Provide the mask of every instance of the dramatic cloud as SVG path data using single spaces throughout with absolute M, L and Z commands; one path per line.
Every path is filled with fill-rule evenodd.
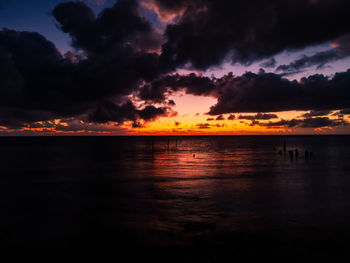
M 177 1 L 159 0 L 158 4 L 171 10 L 178 9 L 181 4 L 186 9 L 179 23 L 170 25 L 166 28 L 166 36 L 168 40 L 163 46 L 162 62 L 168 66 L 173 67 L 180 65 L 184 65 L 189 62 L 197 69 L 205 69 L 213 65 L 218 65 L 230 54 L 232 61 L 246 64 L 264 58 L 268 58 L 285 50 L 293 50 L 334 40 L 350 32 L 350 18 L 346 10 L 350 9 L 350 2 L 346 0 L 321 0 L 317 1 L 309 0 L 246 0 L 242 1 L 210 0 L 199 0 L 179 1 L 176 7 L 170 4 Z
M 151 24 L 146 20 L 138 15 L 138 2 L 135 0 L 119 0 L 113 7 L 104 9 L 100 15 L 96 17 L 93 11 L 88 6 L 81 2 L 71 2 L 59 4 L 53 11 L 53 14 L 61 26 L 61 29 L 72 37 L 72 44 L 78 48 L 82 48 L 86 51 L 96 53 L 103 53 L 118 49 L 123 49 L 123 46 L 139 46 L 139 41 L 144 41 L 148 34 L 154 34 Z M 148 43 L 149 48 L 155 45 L 160 45 L 160 40 L 153 43 Z
M 0 31 L 0 126 L 16 129 L 23 127 L 33 127 L 79 130 L 83 124 L 100 125 L 112 122 L 118 125 L 130 120 L 136 129 L 160 116 L 174 116 L 172 109 L 176 104 L 169 96 L 180 90 L 190 95 L 211 96 L 219 101 L 211 108 L 209 114 L 219 116 L 211 119 L 224 120 L 222 114 L 237 113 L 260 113 L 254 116 L 242 116 L 238 118 L 253 120 L 252 125 L 265 125 L 257 121 L 273 119 L 276 115 L 263 113 L 293 110 L 312 110 L 302 123 L 297 119 L 297 126 L 306 127 L 308 122 L 319 122 L 327 120 L 313 117 L 327 116 L 314 112 L 321 111 L 344 110 L 350 108 L 350 71 L 338 73 L 331 79 L 322 75 L 314 75 L 298 81 L 291 81 L 280 76 L 315 65 L 320 68 L 329 62 L 349 56 L 350 2 L 346 0 L 247 0 L 243 1 L 209 0 L 118 0 L 111 8 L 105 8 L 98 16 L 85 2 L 104 3 L 100 0 L 88 0 L 59 3 L 52 12 L 59 28 L 70 36 L 74 50 L 62 55 L 53 44 L 38 33 L 4 29 Z M 266 73 L 262 71 L 257 74 L 248 72 L 239 77 L 229 74 L 221 78 L 200 76 L 202 70 L 221 64 L 225 58 L 234 63 L 250 64 L 263 59 L 262 67 L 275 68 L 276 62 L 273 56 L 285 50 L 295 50 L 322 43 L 331 43 L 332 49 L 299 59 L 288 65 L 281 65 L 277 70 L 283 74 Z M 139 14 L 141 6 L 157 13 L 159 19 L 163 22 L 164 35 L 148 20 Z M 69 128 L 51 121 L 68 118 L 85 121 Z M 196 70 L 197 74 L 181 75 L 175 72 L 182 66 Z M 198 125 L 199 128 L 210 128 L 208 123 Z M 330 126 L 341 123 L 328 119 Z M 236 116 L 230 115 L 227 120 L 234 120 Z
M 231 73 L 220 78 L 210 78 L 198 76 L 191 74 L 186 76 L 176 75 L 163 77 L 142 88 L 139 95 L 141 99 L 159 102 L 165 101 L 167 97 L 166 95 L 174 91 L 182 90 L 189 94 L 211 96 L 218 99 L 218 103 L 210 108 L 209 115 L 220 115 L 230 113 L 252 113 L 261 112 L 254 116 L 241 116 L 240 119 L 259 120 L 265 120 L 279 117 L 274 114 L 262 114 L 266 112 L 297 111 L 302 111 L 313 110 L 313 114 L 320 111 L 328 113 L 330 111 L 344 109 L 350 107 L 350 69 L 349 71 L 335 74 L 332 79 L 322 75 L 314 75 L 304 78 L 299 81 L 292 81 L 282 77 L 281 75 L 262 71 L 256 74 L 251 72 L 247 72 L 241 76 L 235 76 Z
M 350 69 L 346 72 L 338 73 L 331 79 L 321 75 L 313 75 L 306 78 L 302 78 L 300 82 L 287 80 L 279 75 L 271 73 L 266 73 L 262 71 L 257 74 L 248 72 L 241 76 L 236 77 L 231 74 L 225 76 L 219 80 L 216 80 L 216 90 L 218 103 L 211 108 L 209 114 L 214 115 L 237 112 L 275 112 L 295 110 L 334 110 L 348 108 L 350 107 Z
M 138 95 L 140 99 L 150 101 L 157 102 L 161 102 L 165 100 L 168 94 L 176 91 L 185 90 L 187 94 L 198 95 L 210 95 L 213 91 L 215 87 L 211 78 L 198 76 L 193 73 L 185 76 L 177 74 L 173 75 L 167 75 L 158 79 L 154 81 L 150 84 L 146 84 L 145 86 L 141 88 Z
M 266 68 L 274 68 L 276 66 L 277 62 L 275 59 L 276 58 L 272 58 L 260 64 L 261 67 Z
M 172 0 L 168 1 L 149 0 L 145 0 L 141 1 L 141 6 L 142 6 L 150 10 L 151 10 L 157 14 L 159 20 L 165 23 L 171 23 L 178 19 L 178 18 L 182 16 L 186 8 L 186 0 L 180 0 L 174 1 Z
M 126 97 L 137 90 L 141 82 L 150 81 L 161 73 L 159 65 L 159 55 L 151 51 L 160 47 L 160 41 L 157 37 L 150 23 L 137 15 L 138 6 L 137 1 L 125 0 L 120 0 L 111 8 L 106 8 L 97 18 L 91 9 L 82 2 L 71 2 L 60 4 L 52 11 L 62 30 L 71 36 L 73 45 L 84 52 L 82 56 L 69 52 L 63 56 L 53 44 L 37 33 L 23 32 L 6 29 L 0 30 L 0 120 L 3 125 L 24 126 L 28 123 L 72 116 L 89 115 L 91 121 L 102 122 L 106 120 L 118 122 L 140 118 L 147 121 L 152 120 L 158 115 L 164 115 L 164 108 L 148 107 L 138 110 Z M 106 113 L 111 107 L 113 112 Z M 109 105 L 106 101 L 111 101 Z
M 115 104 L 111 102 L 106 102 L 102 104 L 89 116 L 89 120 L 97 123 L 101 123 L 114 122 L 121 123 L 125 121 L 131 120 L 135 122 L 139 119 L 144 119 L 142 120 L 148 121 L 153 120 L 160 116 L 167 116 L 169 113 L 167 107 L 158 108 L 151 106 L 147 106 L 141 110 L 138 110 L 132 102 L 130 100 L 124 104 L 120 105 Z
M 0 89 L 1 94 L 0 99 L 0 115 L 7 115 L 12 121 L 16 119 L 38 120 L 42 118 L 52 118 L 58 115 L 59 111 L 62 115 L 79 113 L 85 106 L 84 104 L 77 106 L 74 104 L 80 100 L 74 96 L 76 89 L 72 88 L 73 80 L 73 75 L 76 71 L 76 66 L 64 59 L 53 44 L 37 33 L 20 32 L 4 29 L 0 33 L 0 78 L 1 82 Z
M 350 39 L 349 35 L 346 36 L 341 38 L 331 44 L 335 47 L 334 48 L 326 51 L 319 52 L 313 55 L 309 56 L 305 55 L 287 65 L 280 65 L 276 70 L 277 72 L 281 72 L 285 75 L 289 75 L 301 72 L 303 69 L 311 67 L 316 65 L 318 70 L 324 67 L 327 63 L 348 57 L 350 56 Z
M 326 63 L 340 59 L 345 57 L 345 54 L 337 49 L 333 49 L 331 50 L 319 52 L 311 56 L 304 55 L 300 58 L 294 61 L 287 65 L 280 65 L 276 70 L 277 72 L 281 72 L 285 75 L 289 75 L 296 74 L 302 72 L 303 69 L 308 68 L 312 66 L 317 65 L 318 70 L 319 69 L 325 66 Z M 346 55 L 346 56 L 350 55 L 350 53 Z
M 299 127 L 300 128 L 313 128 L 332 127 L 343 126 L 347 126 L 349 123 L 342 119 L 336 119 L 334 120 L 327 117 L 317 117 L 315 118 L 297 119 L 287 120 L 283 120 L 275 122 L 261 123 L 255 123 L 255 125 L 272 128 L 278 128 L 282 127 L 293 128 Z

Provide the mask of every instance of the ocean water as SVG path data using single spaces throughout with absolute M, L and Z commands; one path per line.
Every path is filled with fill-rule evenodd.
M 130 260 L 145 259 L 165 262 L 229 262 L 238 258 L 282 257 L 292 259 L 330 257 L 339 261 L 348 259 L 347 242 L 350 236 L 350 136 L 212 136 L 208 137 L 0 137 L 0 212 L 0 247 L 19 248 L 50 248 L 69 249 L 88 248 L 113 250 L 117 253 L 128 253 Z M 291 158 L 288 151 L 299 151 L 299 156 Z M 305 151 L 312 152 L 312 158 L 305 157 Z M 287 152 L 282 151 L 285 140 Z

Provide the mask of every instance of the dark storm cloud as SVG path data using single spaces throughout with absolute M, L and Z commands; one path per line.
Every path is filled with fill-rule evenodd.
M 181 75 L 177 74 L 164 76 L 154 81 L 150 84 L 148 84 L 141 88 L 138 95 L 143 100 L 147 100 L 151 101 L 160 102 L 165 101 L 167 93 L 176 92 L 176 91 L 185 90 L 187 94 L 198 95 L 208 95 L 213 92 L 215 87 L 212 79 L 205 77 L 198 76 L 192 73 L 188 75 Z
M 78 112 L 80 108 L 68 102 L 73 102 L 72 75 L 75 69 L 74 65 L 63 59 L 53 44 L 37 33 L 19 32 L 13 30 L 3 29 L 0 33 L 0 90 L 1 94 L 0 99 L 0 115 L 4 115 L 8 114 L 8 119 L 12 116 L 16 119 L 26 119 L 30 121 L 43 118 L 56 116 L 58 111 L 62 111 L 63 114 Z M 38 112 L 41 112 L 39 117 Z
M 73 45 L 78 48 L 82 48 L 89 52 L 98 53 L 103 53 L 112 49 L 121 48 L 117 45 L 138 45 L 141 40 L 144 48 L 154 49 L 156 45 L 160 45 L 159 39 L 154 38 L 154 44 L 151 40 L 155 34 L 150 23 L 145 19 L 138 15 L 138 1 L 134 0 L 120 0 L 111 8 L 105 8 L 97 18 L 91 8 L 81 2 L 71 2 L 58 4 L 53 11 L 53 15 L 60 24 L 61 29 L 72 37 Z
M 164 36 L 160 36 L 149 21 L 138 14 L 139 0 L 118 0 L 112 7 L 104 9 L 98 16 L 83 2 L 77 1 L 59 4 L 52 12 L 57 22 L 57 27 L 69 35 L 78 55 L 72 52 L 62 55 L 52 43 L 39 34 L 6 29 L 0 30 L 0 126 L 13 127 L 30 127 L 33 123 L 61 118 L 84 118 L 91 122 L 102 123 L 132 121 L 136 127 L 139 120 L 150 121 L 158 117 L 172 114 L 170 107 L 176 104 L 169 100 L 167 95 L 179 91 L 200 96 L 212 96 L 218 99 L 218 103 L 210 109 L 210 114 L 217 115 L 234 112 L 270 112 L 290 110 L 330 110 L 350 108 L 349 97 L 350 71 L 336 74 L 332 80 L 319 74 L 305 78 L 300 82 L 287 80 L 276 74 L 260 72 L 259 74 L 249 73 L 236 77 L 230 74 L 218 79 L 191 74 L 186 76 L 175 74 L 176 68 L 190 62 L 195 69 L 203 69 L 220 64 L 229 53 L 233 61 L 247 64 L 266 58 L 265 67 L 274 67 L 275 61 L 270 57 L 284 50 L 296 49 L 331 41 L 336 44 L 334 50 L 345 52 L 345 36 L 350 32 L 349 1 L 341 0 L 321 0 L 317 1 L 295 0 L 247 0 L 243 1 L 205 0 L 148 0 L 158 5 L 161 11 L 181 15 L 177 23 L 167 25 Z M 141 100 L 142 108 L 136 106 L 130 99 L 131 95 Z M 151 106 L 151 101 L 164 105 L 159 107 Z
M 245 64 L 275 55 L 284 50 L 294 50 L 334 40 L 350 32 L 350 18 L 347 11 L 350 7 L 350 2 L 346 0 L 321 0 L 317 1 L 309 0 L 246 0 L 238 1 L 216 0 L 188 0 L 180 3 L 187 8 L 179 23 L 168 25 L 165 34 L 168 40 L 163 46 L 162 62 L 167 66 L 173 67 L 191 62 L 196 69 L 205 69 L 212 65 L 220 64 L 228 54 L 232 54 L 232 61 Z M 173 3 L 177 1 L 163 1 L 159 0 L 158 3 L 164 7 L 173 8 L 169 3 Z
M 100 104 L 96 110 L 89 115 L 89 120 L 93 122 L 99 123 L 116 122 L 121 123 L 130 120 L 135 122 L 139 119 L 142 119 L 146 121 L 150 121 L 155 119 L 160 116 L 165 116 L 169 113 L 168 108 L 164 107 L 158 108 L 150 105 L 140 110 L 136 108 L 134 104 L 130 101 L 129 101 L 121 105 L 118 105 L 112 102 L 107 102 Z
M 341 119 L 332 120 L 327 117 L 318 117 L 314 118 L 307 118 L 303 120 L 301 125 L 300 127 L 305 128 L 309 128 L 328 127 L 347 126 L 348 124 L 345 120 Z
M 296 74 L 302 72 L 303 69 L 316 65 L 318 69 L 320 69 L 325 66 L 326 63 L 340 59 L 350 55 L 350 53 L 346 55 L 341 52 L 337 49 L 332 49 L 334 50 L 331 50 L 319 52 L 311 56 L 309 56 L 305 55 L 289 64 L 285 65 L 280 65 L 276 70 L 276 72 L 281 72 L 285 75 L 291 75 Z
M 55 116 L 51 113 L 46 111 L 21 109 L 15 108 L 0 107 L 0 126 L 5 126 L 11 128 L 20 128 L 24 126 L 30 125 L 38 121 L 45 120 L 54 119 Z
M 198 76 L 191 74 L 186 76 L 176 75 L 163 77 L 142 88 L 139 95 L 141 99 L 159 102 L 165 101 L 168 93 L 175 91 L 183 90 L 188 94 L 202 95 L 216 97 L 218 101 L 216 105 L 212 106 L 209 112 L 210 115 L 217 115 L 240 112 L 243 113 L 252 113 L 261 112 L 254 116 L 241 116 L 240 119 L 259 120 L 265 120 L 279 117 L 274 114 L 266 114 L 266 112 L 297 111 L 301 111 L 314 110 L 311 114 L 317 112 L 328 112 L 332 110 L 337 110 L 350 107 L 350 71 L 335 74 L 334 78 L 329 78 L 323 75 L 312 75 L 299 81 L 291 81 L 278 74 L 270 73 L 266 73 L 262 70 L 258 73 L 247 72 L 241 76 L 235 76 L 231 73 L 220 78 L 211 78 Z
M 130 101 L 129 101 L 121 105 L 118 105 L 112 102 L 106 102 L 102 103 L 98 106 L 96 110 L 89 115 L 89 120 L 93 122 L 100 123 L 105 123 L 113 121 L 120 123 L 124 121 L 131 120 L 136 120 L 137 118 L 137 110 L 134 104 Z
M 276 66 L 277 60 L 276 62 L 275 58 L 272 58 L 260 64 L 261 67 L 266 68 L 274 68 Z
M 283 120 L 275 122 L 261 123 L 257 123 L 256 125 L 273 128 L 283 127 L 292 128 L 313 128 L 332 127 L 343 126 L 347 126 L 349 123 L 342 119 L 330 119 L 327 117 L 317 117 L 315 118 L 297 119 L 287 120 Z
M 216 81 L 216 90 L 218 103 L 211 108 L 209 114 L 214 115 L 237 112 L 244 112 L 248 113 L 261 112 L 276 112 L 294 110 L 331 110 L 342 109 L 350 107 L 350 69 L 346 72 L 338 73 L 331 79 L 321 75 L 313 75 L 306 78 L 302 78 L 300 82 L 296 81 L 291 81 L 273 73 L 266 73 L 262 71 L 257 74 L 248 72 L 238 77 L 229 74 Z
M 97 18 L 88 6 L 81 2 L 71 2 L 60 4 L 54 9 L 53 13 L 63 31 L 69 33 L 76 48 L 83 50 L 84 55 L 76 55 L 71 52 L 63 56 L 54 45 L 38 33 L 24 32 L 6 29 L 0 30 L 0 120 L 3 125 L 24 126 L 32 122 L 88 114 L 94 117 L 90 120 L 103 122 L 106 117 L 100 105 L 107 100 L 114 100 L 119 106 L 113 108 L 112 115 L 116 117 L 115 121 L 133 120 L 137 117 L 147 120 L 153 120 L 157 114 L 163 115 L 164 111 L 157 108 L 136 109 L 125 98 L 136 90 L 142 81 L 150 81 L 160 73 L 159 66 L 159 55 L 151 50 L 161 46 L 150 23 L 137 14 L 137 1 L 120 0 L 111 8 L 105 9 Z M 127 106 L 134 111 L 126 111 Z M 154 42 L 148 42 L 153 38 Z
M 152 106 L 147 106 L 143 109 L 138 111 L 140 118 L 146 121 L 150 121 L 155 119 L 159 116 L 166 116 L 167 114 L 167 108 L 163 107 L 159 108 Z
M 276 70 L 277 72 L 281 72 L 286 75 L 298 73 L 302 71 L 303 69 L 315 66 L 319 69 L 323 68 L 327 63 L 348 57 L 350 56 L 350 39 L 349 35 L 341 38 L 334 42 L 335 48 L 326 51 L 318 52 L 312 56 L 305 55 L 289 64 L 285 65 L 280 65 Z

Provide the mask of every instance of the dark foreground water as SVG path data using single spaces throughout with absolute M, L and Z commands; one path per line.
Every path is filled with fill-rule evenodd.
M 292 137 L 270 136 L 236 136 L 232 137 L 25 137 L 0 138 L 0 212 L 0 244 L 2 248 L 58 248 L 62 250 L 102 250 L 128 257 L 129 261 L 141 261 L 150 259 L 154 262 L 231 262 L 237 259 L 259 259 L 267 257 L 284 261 L 309 258 L 316 259 L 328 257 L 339 261 L 348 259 L 350 235 L 350 136 L 296 136 Z M 283 140 L 287 141 L 287 151 L 298 148 L 299 158 L 291 160 L 288 154 L 278 152 L 283 149 Z M 313 151 L 313 158 L 305 158 L 305 151 Z

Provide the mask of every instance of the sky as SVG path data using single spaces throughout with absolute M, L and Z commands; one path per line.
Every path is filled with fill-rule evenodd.
M 0 135 L 188 135 L 295 134 L 350 134 L 350 128 L 350 35 L 350 19 L 347 13 L 350 3 L 344 0 L 216 0 L 96 0 L 74 1 L 52 0 L 0 0 Z

